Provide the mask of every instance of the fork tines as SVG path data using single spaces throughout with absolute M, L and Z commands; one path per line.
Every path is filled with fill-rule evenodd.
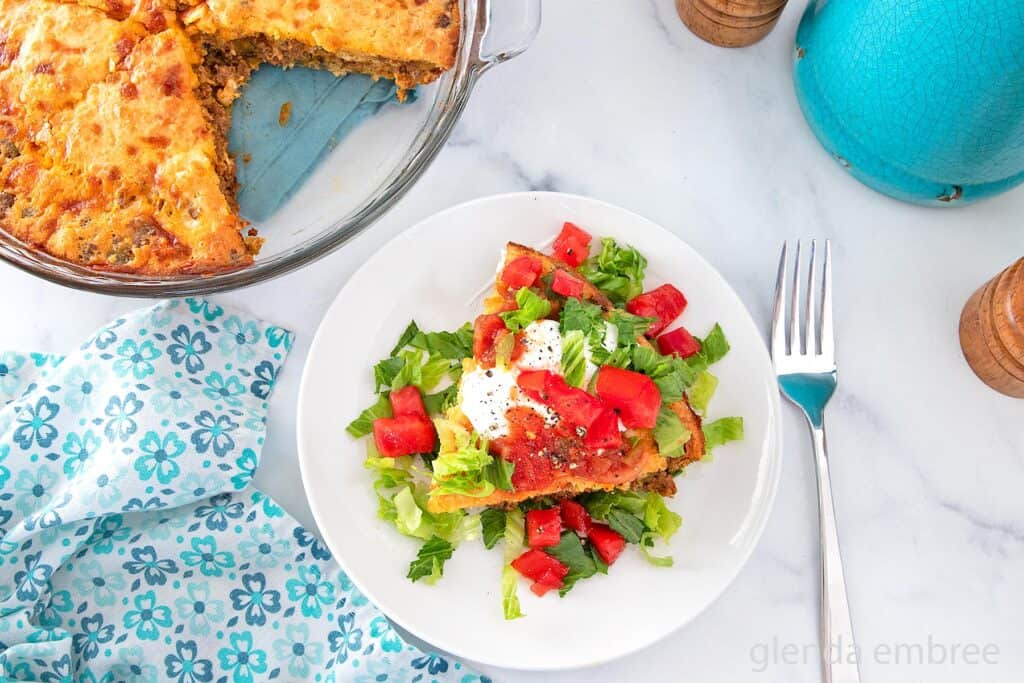
M 801 293 L 801 242 L 797 240 L 794 260 L 792 282 L 789 288 L 789 305 L 787 310 L 786 293 L 790 278 L 788 258 L 788 243 L 784 243 L 780 259 L 774 304 L 771 347 L 773 360 L 789 356 L 820 357 L 830 362 L 834 359 L 834 345 L 832 307 L 831 242 L 825 239 L 823 265 L 818 267 L 818 249 L 817 240 L 811 240 L 809 262 L 807 269 L 805 291 Z M 815 307 L 816 291 L 820 293 L 820 307 Z M 801 295 L 803 295 L 803 319 L 801 322 Z M 788 340 L 786 330 L 788 317 L 789 329 Z M 815 281 L 820 281 L 820 287 L 815 287 Z

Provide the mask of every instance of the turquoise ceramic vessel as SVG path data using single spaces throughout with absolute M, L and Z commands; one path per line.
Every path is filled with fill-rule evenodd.
M 797 33 L 794 73 L 797 96 L 807 121 L 825 148 L 853 175 L 872 188 L 900 199 L 930 205 L 960 204 L 1002 192 L 1024 181 L 1024 0 L 810 0 Z

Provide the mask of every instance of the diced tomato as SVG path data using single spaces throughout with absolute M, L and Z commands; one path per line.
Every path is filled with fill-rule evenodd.
M 685 296 L 676 288 L 669 283 L 653 290 L 641 294 L 627 302 L 626 307 L 627 311 L 636 315 L 656 319 L 644 334 L 652 338 L 656 336 L 683 312 L 687 304 Z
M 563 579 L 553 572 L 547 571 L 536 581 L 532 584 L 530 588 L 533 593 L 539 597 L 541 597 L 551 590 L 561 588 L 563 584 Z
M 604 562 L 608 565 L 612 565 L 625 548 L 626 542 L 622 535 L 615 531 L 605 524 L 593 524 L 588 535 L 588 539 Z
M 618 411 L 625 426 L 629 428 L 654 428 L 662 400 L 660 392 L 651 378 L 640 373 L 609 366 L 602 366 L 598 372 L 596 387 L 597 395 L 610 407 Z
M 579 388 L 568 385 L 562 376 L 551 373 L 546 377 L 545 392 L 547 396 L 547 403 L 569 426 L 587 428 L 594 422 L 604 409 L 601 400 Z
M 374 442 L 380 455 L 386 457 L 397 457 L 420 453 L 428 453 L 432 451 L 435 443 L 436 433 L 432 422 L 426 416 L 407 415 L 393 418 L 377 418 L 373 423 Z
M 415 386 L 410 385 L 393 391 L 390 393 L 389 397 L 394 417 L 413 416 L 427 417 L 427 413 L 419 389 Z
M 565 222 L 561 231 L 554 241 L 553 254 L 556 259 L 576 268 L 585 261 L 589 254 L 589 246 L 592 238 L 590 234 L 570 222 Z
M 561 533 L 561 516 L 559 507 L 554 507 L 549 509 L 531 510 L 526 513 L 525 522 L 528 545 L 532 547 L 544 547 L 558 545 Z
M 564 499 L 560 503 L 561 515 L 564 525 L 578 534 L 582 536 L 586 536 L 590 529 L 592 523 L 592 519 L 584 507 L 580 504 L 572 500 Z
M 542 264 L 540 260 L 531 256 L 521 256 L 508 263 L 501 272 L 500 279 L 508 288 L 517 290 L 524 287 L 530 287 L 535 283 L 542 270 Z
M 473 354 L 475 359 L 485 367 L 493 367 L 495 359 L 495 344 L 497 336 L 502 332 L 507 330 L 504 322 L 498 314 L 486 314 L 477 317 L 474 322 Z
M 675 355 L 681 358 L 686 358 L 692 356 L 700 351 L 701 346 L 699 341 L 695 338 L 683 327 L 679 327 L 658 337 L 658 345 L 662 354 L 667 355 Z
M 510 479 L 514 490 L 537 490 L 550 484 L 554 477 L 554 470 L 551 460 L 545 457 L 537 457 L 529 440 L 519 442 L 510 447 L 504 452 L 505 458 L 514 464 L 514 470 Z M 535 411 L 528 409 L 530 413 L 536 415 Z
M 555 577 L 560 581 L 569 573 L 569 568 L 553 557 L 538 549 L 530 549 L 511 562 L 511 566 L 526 578 L 536 582 L 545 581 L 553 584 Z
M 551 289 L 556 293 L 568 297 L 580 298 L 582 296 L 584 285 L 583 281 L 561 269 L 555 270 L 552 278 Z
M 521 391 L 525 393 L 528 397 L 541 402 L 545 402 L 545 388 L 548 375 L 553 374 L 548 371 L 540 370 L 542 371 L 525 371 L 520 373 L 517 378 L 517 385 Z
M 616 449 L 622 446 L 622 437 L 619 428 L 619 416 L 612 408 L 605 408 L 587 430 L 584 440 L 584 444 L 589 450 L 608 449 Z

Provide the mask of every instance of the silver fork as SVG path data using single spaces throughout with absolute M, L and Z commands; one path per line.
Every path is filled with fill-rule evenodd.
M 812 240 L 804 310 L 804 333 L 801 339 L 800 287 L 801 249 L 797 242 L 790 296 L 789 337 L 787 341 L 786 324 L 787 316 L 786 291 L 789 278 L 788 245 L 784 243 L 779 266 L 772 325 L 771 353 L 781 392 L 804 412 L 812 434 L 817 477 L 821 563 L 820 652 L 824 683 L 859 683 L 860 679 L 839 544 L 831 489 L 824 423 L 824 409 L 837 386 L 837 367 L 835 359 L 832 301 L 831 244 L 826 239 L 820 289 L 821 300 L 820 313 L 815 306 L 815 274 L 817 243 Z M 834 645 L 837 657 L 832 657 Z

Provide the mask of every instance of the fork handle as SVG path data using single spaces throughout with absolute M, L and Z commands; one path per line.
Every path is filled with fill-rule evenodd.
M 824 423 L 821 414 L 809 419 L 814 448 L 818 490 L 821 567 L 821 581 L 820 647 L 824 683 L 859 683 L 860 678 L 841 556 L 831 488 Z

